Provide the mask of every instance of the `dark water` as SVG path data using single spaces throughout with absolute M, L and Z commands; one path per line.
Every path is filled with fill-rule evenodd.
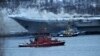
M 19 37 L 13 38 L 15 37 L 10 38 L 0 39 L 1 41 L 0 43 L 2 47 L 1 48 L 0 56 L 100 56 L 100 44 L 99 46 L 100 42 L 100 35 L 82 35 L 84 36 L 68 37 L 70 38 L 64 37 L 60 37 L 62 38 L 57 37 L 58 40 L 61 40 L 66 42 L 64 46 L 49 47 L 42 48 L 44 47 L 38 48 L 34 48 L 36 47 L 28 48 L 30 47 L 26 48 L 19 48 L 18 45 L 20 44 L 29 42 L 29 37 L 21 37 L 23 38 Z

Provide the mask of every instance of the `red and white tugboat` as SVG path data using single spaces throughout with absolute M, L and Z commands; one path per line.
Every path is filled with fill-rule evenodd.
M 24 45 L 19 45 L 19 47 L 45 47 L 56 46 L 60 46 L 65 44 L 65 42 L 57 40 L 58 39 L 52 40 L 51 37 L 45 36 L 40 36 L 42 37 L 35 38 L 35 40 L 34 41 L 30 40 L 30 43 L 28 43 Z

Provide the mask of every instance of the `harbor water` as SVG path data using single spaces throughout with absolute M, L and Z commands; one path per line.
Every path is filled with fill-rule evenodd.
M 2 44 L 1 46 L 2 46 L 0 54 L 2 54 L 2 56 L 100 56 L 100 35 L 80 35 L 82 36 L 68 37 L 56 37 L 56 39 L 63 41 L 65 41 L 65 45 L 63 46 L 46 47 L 18 47 L 19 44 L 29 43 L 30 38 L 31 39 L 35 39 L 31 37 L 30 36 L 24 37 L 16 37 L 6 38 L 2 38 L 0 39 Z

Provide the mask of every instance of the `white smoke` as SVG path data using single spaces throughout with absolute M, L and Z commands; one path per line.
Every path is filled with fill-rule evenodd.
M 63 8 L 62 8 L 60 13 L 56 14 L 55 14 L 51 12 L 45 11 L 47 10 L 40 11 L 39 9 L 35 8 L 29 8 L 31 7 L 27 8 L 23 8 L 19 6 L 20 7 L 16 8 L 13 12 L 11 9 L 5 8 L 1 10 L 5 16 L 10 17 L 23 17 L 28 19 L 37 20 L 70 20 L 83 19 L 100 19 L 100 17 L 94 17 L 90 18 L 78 17 L 74 18 L 74 16 L 92 16 L 88 14 L 83 14 L 71 13 L 73 14 L 64 13 L 64 12 Z
M 62 12 L 58 14 L 55 14 L 51 12 L 47 12 L 46 10 L 41 11 L 35 8 L 19 8 L 19 9 L 15 11 L 11 14 L 8 16 L 13 17 L 24 17 L 30 19 L 31 19 L 35 20 L 33 19 L 38 20 L 67 20 L 72 19 L 72 18 L 75 13 L 71 14 L 69 14 Z

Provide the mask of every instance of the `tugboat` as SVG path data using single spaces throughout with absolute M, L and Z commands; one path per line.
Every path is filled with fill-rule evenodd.
M 34 42 L 33 40 L 30 40 L 30 43 L 28 43 L 24 45 L 19 45 L 19 47 L 44 47 L 57 46 L 61 46 L 65 44 L 65 42 L 64 41 L 60 41 L 56 39 L 54 40 L 51 39 L 51 37 L 45 36 L 43 36 L 35 38 Z

